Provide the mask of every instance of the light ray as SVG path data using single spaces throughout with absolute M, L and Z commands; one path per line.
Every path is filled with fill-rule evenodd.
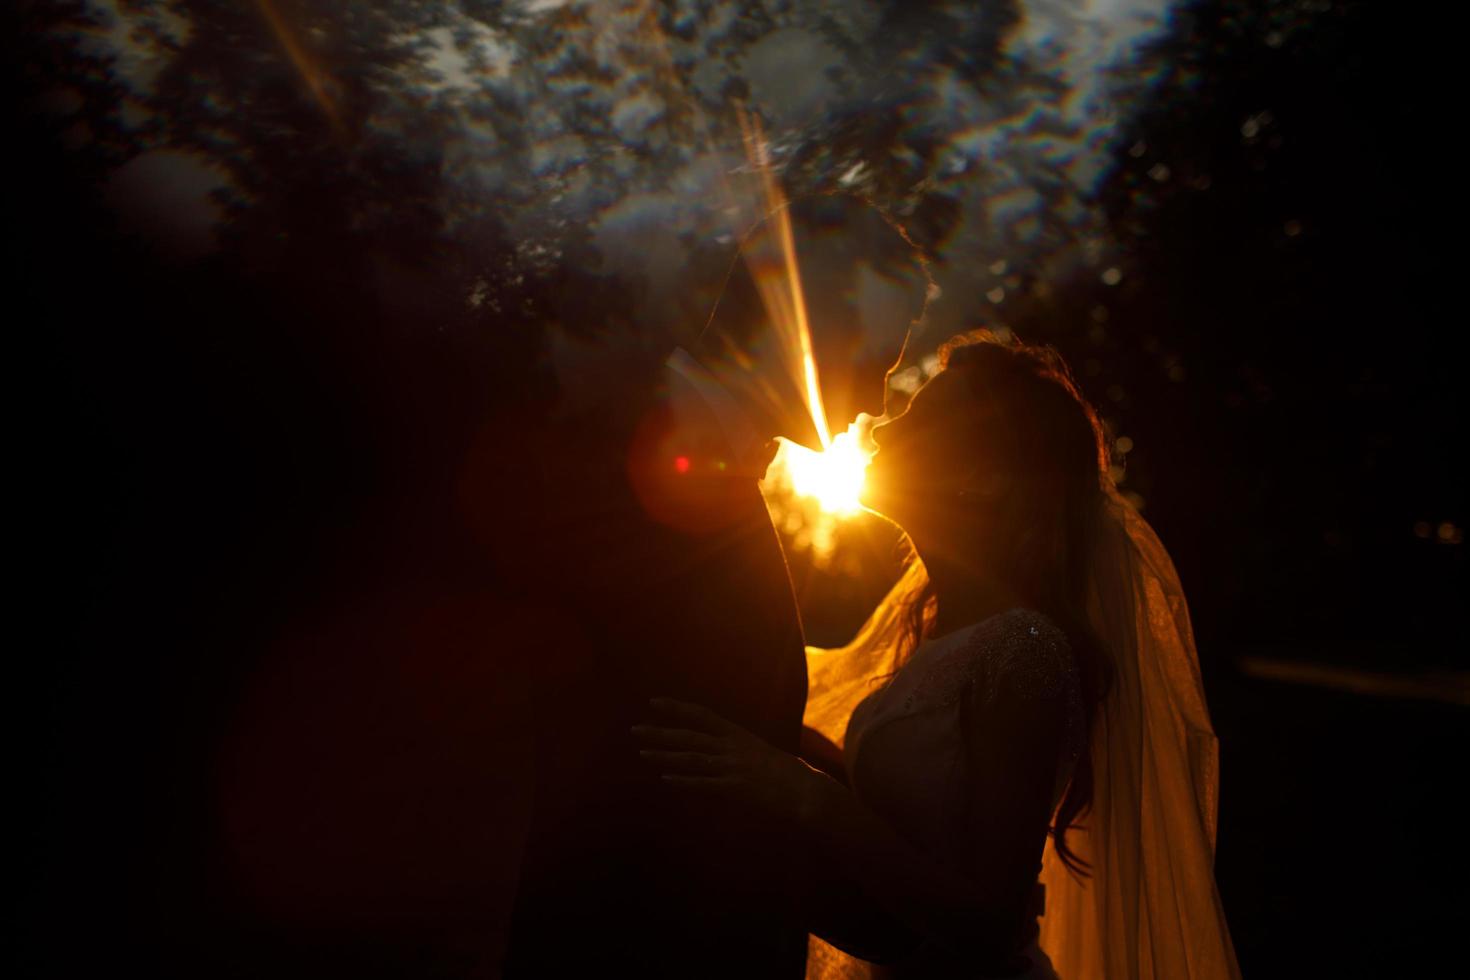
M 257 5 L 276 38 L 315 99 L 327 117 L 337 135 L 341 136 L 343 130 L 337 108 L 327 88 L 325 74 L 312 59 L 310 54 L 300 43 L 272 0 L 256 0 Z
M 777 268 L 772 269 L 751 250 L 746 253 L 752 275 L 774 326 L 787 342 L 786 349 L 793 349 L 799 361 L 799 379 L 804 391 L 807 409 L 824 451 L 833 444 L 824 407 L 812 344 L 807 310 L 786 199 L 775 179 L 770 163 L 768 145 L 758 118 L 740 109 L 738 114 L 748 157 L 761 178 L 765 212 L 774 227 L 779 255 Z

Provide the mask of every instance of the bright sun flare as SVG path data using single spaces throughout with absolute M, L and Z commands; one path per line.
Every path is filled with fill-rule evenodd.
M 862 415 L 844 432 L 831 439 L 819 380 L 791 224 L 785 198 L 770 166 L 769 151 L 759 118 L 738 113 L 748 157 L 761 179 L 769 226 L 767 237 L 753 239 L 742 248 L 771 324 L 787 352 L 794 379 L 800 377 L 806 407 L 823 449 L 817 452 L 784 439 L 762 486 L 780 500 L 780 488 L 786 487 L 797 496 L 815 500 L 824 515 L 849 516 L 862 510 L 859 499 L 871 453 L 864 450 L 859 423 L 872 420 Z M 825 547 L 830 552 L 831 518 L 825 522 Z M 802 519 L 792 512 L 797 528 Z
M 859 499 L 870 457 L 860 448 L 854 424 L 848 431 L 838 434 L 825 451 L 817 452 L 794 443 L 786 443 L 785 461 L 794 491 L 799 495 L 815 498 L 823 510 L 837 514 L 851 514 L 861 510 Z

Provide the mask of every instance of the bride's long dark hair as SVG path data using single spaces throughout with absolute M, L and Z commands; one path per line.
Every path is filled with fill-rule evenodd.
M 1029 605 L 1048 616 L 1066 633 L 1080 676 L 1086 740 L 1055 814 L 1051 832 L 1057 854 L 1074 873 L 1086 874 L 1086 863 L 1066 846 L 1066 833 L 1090 807 L 1095 784 L 1090 749 L 1094 719 L 1112 678 L 1112 658 L 1089 624 L 1087 612 L 1090 558 L 1103 516 L 1104 484 L 1111 464 L 1110 441 L 1097 412 L 1083 396 L 1064 360 L 1054 348 L 1007 341 L 984 330 L 961 335 L 946 343 L 939 353 L 942 370 L 962 372 L 978 408 L 1000 423 L 985 427 L 983 453 L 988 465 L 1002 468 L 1020 490 L 1011 494 L 1008 518 L 995 524 L 986 557 L 987 566 Z M 899 660 L 906 659 L 931 631 L 938 597 L 928 579 L 907 599 Z

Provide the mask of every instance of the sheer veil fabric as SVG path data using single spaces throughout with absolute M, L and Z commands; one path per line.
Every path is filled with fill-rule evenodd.
M 1068 834 L 1068 846 L 1091 865 L 1091 877 L 1081 879 L 1067 870 L 1048 839 L 1040 879 L 1046 890 L 1039 944 L 1063 980 L 1234 980 L 1240 975 L 1213 873 L 1218 792 L 1218 746 L 1207 711 L 1186 601 L 1173 562 L 1145 519 L 1108 484 L 1103 502 L 1107 513 L 1093 555 L 1088 615 L 1092 626 L 1115 659 L 1113 686 L 1096 714 L 1091 750 L 1096 786 L 1092 808 Z M 873 689 L 873 679 L 895 670 L 902 603 L 896 601 L 922 583 L 923 567 L 914 562 L 850 644 L 832 651 L 808 647 L 809 695 L 804 722 L 840 745 L 851 710 Z

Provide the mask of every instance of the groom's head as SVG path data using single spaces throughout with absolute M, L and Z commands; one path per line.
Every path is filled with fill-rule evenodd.
M 808 380 L 803 325 L 830 427 L 839 432 L 860 412 L 882 415 L 887 374 L 898 360 L 911 328 L 922 318 L 932 282 L 922 255 L 894 222 L 864 200 L 844 195 L 822 195 L 794 201 L 760 221 L 745 235 L 716 308 L 691 347 L 697 358 L 735 394 L 765 436 L 780 435 L 815 447 L 818 440 L 807 406 Z

